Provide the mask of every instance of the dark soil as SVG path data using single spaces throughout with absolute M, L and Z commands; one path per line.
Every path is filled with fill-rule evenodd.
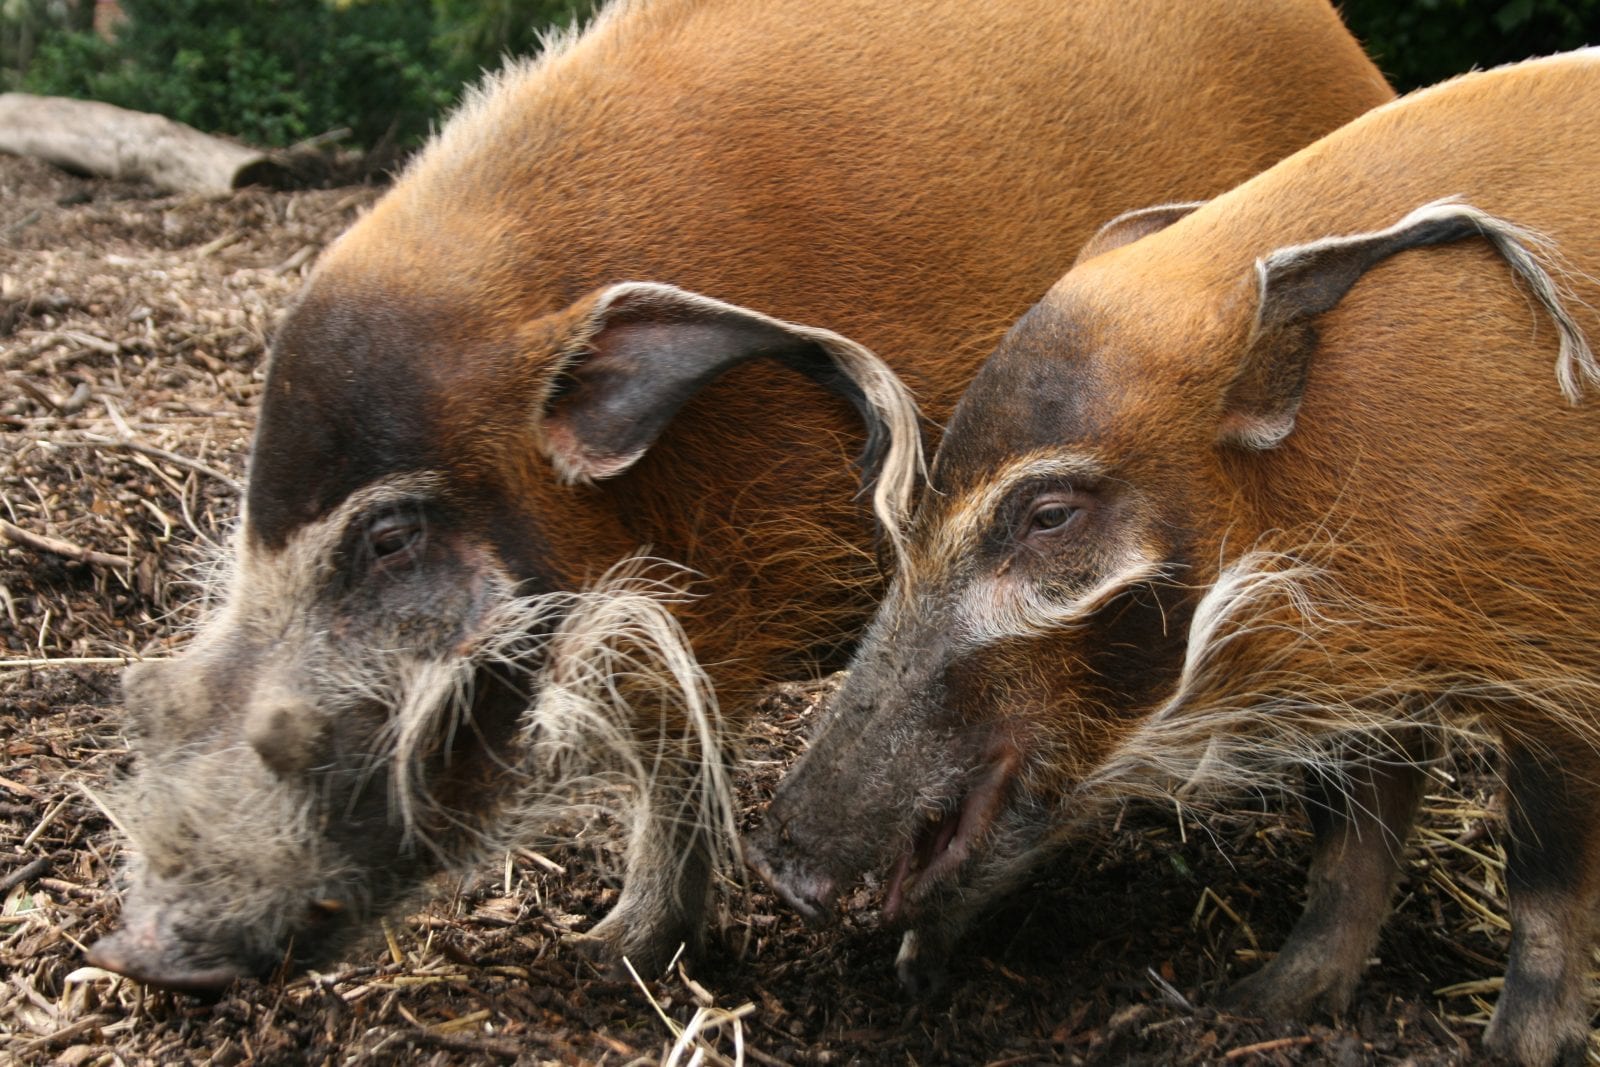
M 188 580 L 229 531 L 271 329 L 317 252 L 378 194 L 365 188 L 176 199 L 133 185 L 78 180 L 31 161 L 0 156 L 0 520 L 68 544 L 52 549 L 0 540 L 0 1060 L 57 1064 L 560 1063 L 746 1062 L 843 1064 L 1222 1063 L 1471 1063 L 1501 973 L 1506 942 L 1501 857 L 1486 800 L 1490 771 L 1467 757 L 1431 800 L 1400 903 L 1351 1011 L 1304 1026 L 1271 1025 L 1207 1008 L 1230 981 L 1254 969 L 1288 931 L 1298 907 L 1307 839 L 1300 817 L 1269 798 L 1205 822 L 1172 810 L 1134 806 L 1098 839 L 1082 842 L 975 931 L 944 995 L 915 1004 L 898 993 L 892 971 L 898 936 L 879 927 L 871 886 L 849 895 L 834 929 L 812 932 L 760 887 L 727 894 L 727 918 L 707 957 L 633 983 L 599 974 L 566 937 L 601 915 L 616 895 L 611 846 L 578 839 L 448 881 L 347 963 L 327 973 L 236 986 L 215 1003 L 151 991 L 83 965 L 81 947 L 115 924 L 120 839 L 89 793 L 128 759 L 119 724 L 117 665 L 128 656 L 165 654 L 194 610 Z M 751 822 L 797 747 L 819 687 L 776 690 L 765 703 L 741 781 L 744 817 Z

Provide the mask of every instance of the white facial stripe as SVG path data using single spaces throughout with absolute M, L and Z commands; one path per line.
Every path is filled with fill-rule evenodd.
M 1033 584 L 1001 576 L 987 577 L 968 588 L 957 609 L 956 634 L 960 643 L 976 648 L 1009 638 L 1033 637 L 1081 624 L 1119 593 L 1136 584 L 1158 577 L 1164 571 L 1161 563 L 1136 550 L 1129 553 L 1115 571 L 1075 598 L 1064 602 L 1056 602 L 1043 597 Z

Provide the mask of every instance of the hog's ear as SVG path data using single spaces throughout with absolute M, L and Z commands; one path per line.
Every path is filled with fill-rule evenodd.
M 1164 229 L 1188 215 L 1203 205 L 1203 201 L 1159 205 L 1126 212 L 1105 223 L 1081 248 L 1074 262 L 1073 266 Z
M 1366 271 L 1397 252 L 1478 237 L 1486 239 L 1556 322 L 1561 337 L 1557 368 L 1562 389 L 1574 404 L 1581 398 L 1582 378 L 1597 379 L 1596 367 L 1578 327 L 1561 305 L 1558 288 L 1535 253 L 1548 251 L 1548 242 L 1539 236 L 1457 200 L 1444 199 L 1421 206 L 1387 229 L 1282 248 L 1256 262 L 1257 312 L 1253 330 L 1236 373 L 1226 390 L 1219 439 L 1224 443 L 1252 449 L 1268 449 L 1282 442 L 1293 429 L 1317 339 L 1312 320 L 1336 306 Z
M 864 487 L 872 490 L 875 510 L 892 538 L 897 538 L 917 479 L 924 472 L 917 409 L 909 391 L 886 363 L 864 347 L 827 330 L 790 323 L 661 283 L 622 283 L 592 294 L 570 335 L 545 401 L 539 429 L 540 446 L 564 479 L 579 482 L 613 477 L 635 464 L 689 398 L 732 367 L 759 358 L 773 359 L 850 401 L 866 423 L 868 438 L 860 464 Z

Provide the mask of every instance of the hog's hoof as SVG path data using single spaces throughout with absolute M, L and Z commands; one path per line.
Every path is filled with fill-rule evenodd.
M 1218 998 L 1218 1006 L 1233 1013 L 1259 1015 L 1275 1021 L 1298 1021 L 1324 1011 L 1329 1015 L 1342 1013 L 1348 1006 L 1360 976 L 1318 960 L 1308 959 L 1307 954 L 1291 955 L 1280 953 L 1279 957 L 1258 971 L 1234 984 Z
M 632 981 L 629 964 L 640 978 L 654 978 L 663 973 L 676 957 L 694 955 L 698 949 L 699 925 L 685 921 L 664 924 L 656 930 L 629 921 L 628 917 L 614 910 L 590 930 L 584 933 L 570 932 L 562 937 L 563 942 L 579 951 L 615 980 Z
M 1498 1004 L 1483 1037 L 1484 1048 L 1492 1056 L 1520 1067 L 1580 1067 L 1588 1062 L 1588 1021 L 1581 1016 L 1574 1021 L 1561 1018 L 1561 1012 L 1505 1012 Z
M 895 961 L 896 973 L 902 990 L 912 998 L 925 999 L 936 995 L 944 990 L 948 983 L 948 954 L 946 950 L 932 947 L 930 938 L 916 930 L 906 930 Z
M 626 968 L 622 963 L 622 955 L 613 941 L 589 932 L 567 931 L 560 934 L 560 944 L 592 964 L 606 980 L 624 982 L 630 980 Z

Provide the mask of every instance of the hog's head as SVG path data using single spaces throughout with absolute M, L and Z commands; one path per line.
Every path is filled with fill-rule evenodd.
M 132 844 L 122 928 L 90 949 L 92 962 L 160 986 L 204 992 L 282 964 L 318 965 L 430 875 L 613 775 L 651 789 L 674 761 L 683 765 L 679 794 L 662 800 L 713 819 L 722 762 L 713 700 L 674 610 L 687 599 L 680 576 L 640 561 L 638 533 L 619 513 L 627 504 L 587 483 L 626 472 L 688 398 L 733 364 L 772 357 L 854 400 L 877 432 L 870 449 L 894 453 L 883 469 L 915 467 L 915 411 L 902 387 L 870 353 L 828 332 L 798 327 L 663 285 L 633 283 L 609 287 L 564 310 L 495 333 L 495 318 L 447 314 L 323 272 L 278 337 L 252 458 L 246 507 L 217 604 L 177 658 L 131 666 L 125 684 L 137 760 L 134 776 L 111 794 L 110 808 Z M 905 490 L 887 478 L 877 488 L 885 502 Z
M 911 524 L 899 572 L 803 758 L 782 782 L 760 829 L 745 842 L 747 857 L 788 903 L 813 921 L 827 918 L 840 891 L 864 871 L 885 873 L 884 918 L 915 930 L 902 952 L 901 977 L 915 988 L 925 978 L 912 956 L 941 956 L 972 914 L 1023 876 L 1079 815 L 1068 799 L 1175 684 L 1193 603 L 1184 586 L 1196 550 L 1194 498 L 1205 490 L 1200 465 L 1183 463 L 1186 427 L 1167 419 L 1152 427 L 1138 417 L 1153 397 L 1094 357 L 1117 347 L 1118 321 L 1087 321 L 1060 287 L 1013 329 L 965 394 L 942 441 Z

